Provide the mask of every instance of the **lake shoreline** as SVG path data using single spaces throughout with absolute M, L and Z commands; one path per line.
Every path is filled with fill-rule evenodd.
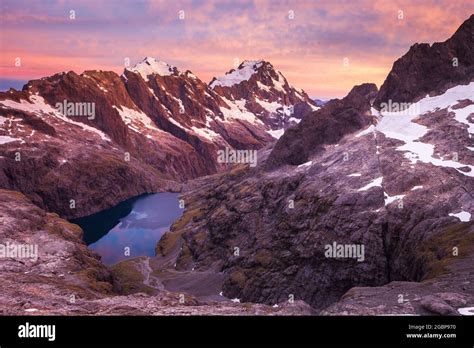
M 84 232 L 83 239 L 90 249 L 96 251 L 101 257 L 104 264 L 111 265 L 127 259 L 143 256 L 154 256 L 155 247 L 161 237 L 169 228 L 174 221 L 180 217 L 183 211 L 179 206 L 178 201 L 179 193 L 169 192 L 144 194 L 132 197 L 110 208 L 82 218 L 70 220 L 73 223 L 79 225 Z

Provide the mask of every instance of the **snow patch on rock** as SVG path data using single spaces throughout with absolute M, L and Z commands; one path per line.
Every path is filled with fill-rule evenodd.
M 284 133 L 284 129 L 279 129 L 275 130 L 269 130 L 266 132 L 276 139 L 279 139 Z
M 113 108 L 115 108 L 118 112 L 124 122 L 128 127 L 136 132 L 141 133 L 143 127 L 156 131 L 163 132 L 163 131 L 159 129 L 151 119 L 143 112 L 128 108 L 124 106 L 120 106 L 118 107 L 114 105 Z
M 311 166 L 313 162 L 311 161 L 309 161 L 300 165 L 298 165 L 298 168 Z
M 399 201 L 403 199 L 406 195 L 405 194 L 390 196 L 385 192 L 384 191 L 384 196 L 385 206 L 389 205 L 390 204 L 395 201 Z
M 428 96 L 422 99 L 417 103 L 411 105 L 409 109 L 399 112 L 379 112 L 379 122 L 375 129 L 390 138 L 402 140 L 405 144 L 396 148 L 397 150 L 406 152 L 405 157 L 409 159 L 413 165 L 419 161 L 425 163 L 430 163 L 436 166 L 455 168 L 460 173 L 467 176 L 474 177 L 474 166 L 463 164 L 455 161 L 440 159 L 433 157 L 434 151 L 434 145 L 421 142 L 420 139 L 428 132 L 428 128 L 414 122 L 421 115 L 429 112 L 448 108 L 448 111 L 455 113 L 455 119 L 470 126 L 467 120 L 468 115 L 474 111 L 474 106 L 471 105 L 461 109 L 452 109 L 452 105 L 456 105 L 458 100 L 469 99 L 474 93 L 474 82 L 467 85 L 459 85 L 448 90 L 442 95 L 431 97 Z M 462 167 L 470 167 L 469 173 L 458 169 Z
M 0 145 L 16 141 L 21 141 L 21 139 L 16 139 L 9 136 L 0 136 Z
M 224 76 L 216 78 L 210 85 L 211 88 L 218 86 L 230 87 L 234 85 L 238 84 L 244 81 L 248 81 L 251 77 L 262 65 L 264 61 L 250 61 L 246 60 L 240 65 L 238 69 L 234 69 L 224 75 Z
M 199 128 L 194 126 L 190 128 L 200 137 L 202 137 L 212 141 L 216 138 L 220 138 L 220 135 L 213 131 L 213 130 L 206 128 Z
M 154 75 L 167 76 L 172 75 L 174 71 L 174 67 L 170 65 L 165 62 L 157 60 L 151 57 L 146 57 L 144 60 L 137 64 L 132 68 L 127 70 L 140 74 L 145 81 L 149 81 L 148 78 L 149 75 Z
M 370 125 L 369 127 L 355 135 L 356 138 L 358 138 L 360 137 L 374 132 L 375 128 L 375 126 L 374 125 Z
M 283 105 L 275 101 L 271 102 L 266 101 L 256 98 L 255 101 L 257 103 L 268 112 L 271 113 L 278 113 L 283 114 L 289 117 L 292 113 L 292 106 Z M 298 119 L 294 118 L 292 119 L 296 120 Z
M 453 216 L 457 218 L 463 222 L 467 222 L 470 221 L 471 217 L 471 215 L 470 213 L 465 211 L 462 211 L 458 213 L 450 213 L 449 216 Z
M 238 119 L 247 121 L 251 123 L 258 123 L 262 124 L 264 123 L 260 120 L 252 113 L 245 108 L 246 101 L 243 99 L 234 101 L 236 102 L 231 101 L 224 97 L 221 97 L 229 107 L 229 108 L 224 107 L 220 107 L 220 111 L 223 113 L 225 121 L 228 121 L 228 119 Z
M 74 121 L 70 118 L 66 117 L 57 110 L 50 105 L 45 102 L 44 98 L 38 95 L 33 95 L 29 97 L 31 103 L 22 99 L 20 103 L 12 100 L 4 100 L 0 101 L 0 105 L 1 104 L 9 108 L 32 113 L 38 116 L 45 114 L 51 115 L 63 121 L 68 123 L 79 127 L 86 131 L 92 132 L 100 136 L 102 140 L 110 141 L 110 138 L 101 131 L 95 128 L 82 123 Z
M 470 316 L 474 315 L 474 307 L 465 307 L 463 308 L 458 308 L 458 311 L 461 315 Z
M 363 187 L 357 190 L 360 191 L 366 191 L 373 187 L 381 187 L 382 185 L 383 177 L 380 177 L 373 179 L 370 183 Z

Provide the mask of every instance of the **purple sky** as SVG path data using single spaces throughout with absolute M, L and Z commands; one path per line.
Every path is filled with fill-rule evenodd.
M 393 61 L 406 52 L 413 43 L 445 41 L 474 10 L 474 1 L 375 1 L 371 0 L 347 1 L 208 0 L 197 1 L 167 0 L 88 0 L 84 1 L 52 0 L 1 0 L 0 77 L 3 83 L 14 84 L 15 80 L 24 81 L 63 71 L 73 70 L 79 73 L 87 69 L 113 70 L 119 73 L 123 70 L 125 59 L 129 58 L 132 65 L 147 56 L 152 56 L 177 66 L 181 70 L 188 69 L 207 82 L 233 68 L 234 62 L 249 59 L 264 59 L 269 61 L 286 76 L 290 83 L 305 90 L 314 97 L 327 98 L 344 96 L 353 85 L 368 82 L 382 83 L 390 69 Z M 21 66 L 15 66 L 15 58 L 21 58 Z M 72 10 L 76 19 L 70 19 Z

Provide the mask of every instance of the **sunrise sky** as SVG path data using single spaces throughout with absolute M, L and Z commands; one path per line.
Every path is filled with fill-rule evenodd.
M 263 59 L 269 61 L 286 76 L 290 83 L 308 92 L 311 96 L 321 98 L 343 97 L 356 83 L 373 82 L 380 86 L 395 60 L 407 51 L 413 43 L 443 41 L 449 37 L 470 14 L 474 13 L 474 1 L 453 0 L 409 1 L 384 1 L 364 0 L 358 1 L 246 0 L 100 0 L 0 0 L 0 81 L 1 88 L 19 87 L 28 80 L 70 70 L 80 73 L 88 69 L 112 70 L 120 74 L 123 69 L 125 58 L 129 58 L 132 65 L 150 55 L 176 66 L 183 71 L 188 69 L 207 82 L 233 68 L 234 59 Z M 21 58 L 21 67 L 14 66 L 16 57 Z M 70 19 L 71 10 L 75 12 L 75 19 Z M 349 65 L 345 66 L 342 61 L 347 57 Z

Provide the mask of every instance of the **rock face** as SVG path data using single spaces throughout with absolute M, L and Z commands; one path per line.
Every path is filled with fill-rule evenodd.
M 224 300 L 218 301 L 200 301 L 189 295 L 184 296 L 184 304 L 181 298 L 181 294 L 163 290 L 151 295 L 142 292 L 126 295 L 122 293 L 120 280 L 106 267 L 99 260 L 99 256 L 89 250 L 82 241 L 82 232 L 79 227 L 60 218 L 55 214 L 46 212 L 34 205 L 23 195 L 15 191 L 0 190 L 0 236 L 2 257 L 0 257 L 0 315 L 212 315 L 298 315 L 311 313 L 311 309 L 303 304 L 297 304 L 292 307 L 284 306 L 277 308 L 256 304 L 242 304 Z M 13 246 L 27 251 L 32 246 L 37 246 L 36 253 L 32 247 L 30 253 L 21 252 L 22 258 L 13 253 Z M 8 256 L 4 256 L 5 245 L 10 250 Z
M 346 134 L 337 144 L 324 145 L 302 165 L 284 164 L 268 171 L 263 153 L 259 159 L 261 167 L 255 169 L 235 168 L 233 173 L 219 175 L 200 188 L 191 190 L 182 197 L 189 208 L 170 233 L 182 236 L 178 243 L 184 243 L 181 253 L 177 257 L 177 265 L 184 269 L 213 270 L 227 274 L 223 286 L 225 296 L 253 302 L 280 303 L 292 295 L 320 310 L 334 303 L 353 286 L 379 286 L 381 294 L 385 292 L 384 284 L 395 281 L 420 281 L 426 295 L 430 291 L 455 293 L 471 304 L 474 300 L 474 290 L 463 282 L 472 282 L 472 267 L 468 266 L 473 252 L 474 224 L 469 219 L 474 213 L 472 194 L 474 190 L 472 151 L 459 152 L 459 162 L 444 160 L 425 163 L 426 159 L 415 153 L 402 150 L 403 142 L 389 134 L 375 128 Z M 465 127 L 446 110 L 423 114 L 419 121 L 432 126 L 419 143 L 427 141 L 443 148 L 461 149 L 472 142 Z M 391 301 L 372 313 L 388 314 L 398 306 L 397 295 L 406 293 L 403 286 L 380 301 Z M 329 257 L 325 252 L 335 243 L 354 250 L 354 257 Z M 446 281 L 444 277 L 449 270 L 443 264 L 468 267 L 466 272 L 456 272 Z M 408 308 L 404 313 L 426 313 L 426 306 Z M 449 146 L 443 132 L 447 129 L 458 134 L 460 138 L 449 138 Z M 385 124 L 386 115 L 377 117 L 379 127 Z M 364 257 L 358 257 L 356 248 L 364 246 Z M 432 124 L 430 120 L 435 117 L 442 117 L 444 122 Z M 453 256 L 453 248 L 463 249 L 462 254 Z M 333 311 L 340 314 L 348 311 L 349 306 Z M 358 304 L 360 311 L 348 312 L 362 314 L 362 300 Z M 374 294 L 367 290 L 366 301 Z M 413 301 L 415 290 L 408 298 Z M 405 307 L 400 307 L 397 313 L 402 313 Z M 159 243 L 165 243 L 171 236 Z
M 426 90 L 430 85 L 428 76 L 406 85 L 410 96 L 432 94 L 418 100 L 416 108 L 397 112 L 378 110 L 371 101 L 386 100 L 388 82 L 378 93 L 374 85 L 368 84 L 355 87 L 345 99 L 329 101 L 322 109 L 306 116 L 300 124 L 287 130 L 274 146 L 260 150 L 257 169 L 237 165 L 228 173 L 218 174 L 189 187 L 183 195 L 187 208 L 182 217 L 159 243 L 157 251 L 166 255 L 170 245 L 181 246 L 174 260 L 179 271 L 194 270 L 224 273 L 223 292 L 225 297 L 270 304 L 280 303 L 293 298 L 307 302 L 322 314 L 458 314 L 474 304 L 472 261 L 474 254 L 474 199 L 474 156 L 473 152 L 474 78 L 465 74 L 461 83 L 449 78 L 442 83 L 433 77 L 432 90 Z M 389 98 L 403 90 L 405 80 L 410 82 L 412 71 L 397 72 L 399 82 Z M 422 61 L 431 59 L 431 51 L 409 63 L 416 67 Z M 472 16 L 453 37 L 454 42 L 472 23 Z M 465 66 L 472 64 L 472 41 L 463 47 L 471 52 Z
M 316 104 L 305 92 L 290 85 L 286 79 L 280 72 L 275 70 L 271 63 L 261 60 L 256 61 L 244 61 L 235 69 L 231 70 L 221 77 L 215 78 L 210 82 L 210 86 L 215 92 L 229 100 L 233 101 L 241 107 L 256 115 L 262 121 L 276 131 L 286 128 L 299 122 L 306 113 L 319 109 Z M 272 134 L 279 134 L 278 131 Z
M 430 45 L 425 43 L 421 44 L 414 44 L 407 53 L 396 61 L 381 88 L 374 103 L 375 107 L 379 108 L 381 103 L 390 101 L 395 102 L 410 102 L 415 101 L 431 93 L 438 94 L 453 86 L 470 82 L 474 75 L 474 59 L 472 53 L 474 49 L 474 15 L 471 15 L 460 27 L 451 38 L 443 42 Z
M 311 314 L 314 309 L 299 300 L 290 307 L 283 303 L 280 307 L 233 302 L 221 295 L 222 276 L 213 272 L 185 273 L 162 272 L 160 259 L 133 260 L 109 269 L 102 264 L 98 256 L 87 249 L 82 240 L 82 230 L 59 217 L 72 218 L 88 215 L 145 192 L 178 191 L 186 180 L 213 173 L 225 167 L 217 159 L 217 151 L 224 148 L 258 149 L 273 141 L 271 127 L 241 104 L 218 94 L 189 71 L 182 73 L 175 68 L 151 58 L 147 58 L 120 76 L 112 72 L 87 71 L 79 75 L 73 72 L 62 73 L 30 82 L 20 91 L 11 90 L 0 95 L 0 187 L 10 190 L 0 190 L 0 239 L 9 243 L 27 242 L 38 246 L 39 258 L 29 261 L 0 258 L 2 293 L 0 297 L 0 312 L 10 315 L 46 314 L 165 315 L 215 314 L 232 315 L 288 315 Z M 212 282 L 216 288 L 198 287 L 198 282 Z M 182 292 L 186 294 L 185 303 L 180 302 Z M 162 275 L 158 277 L 151 273 L 156 270 Z M 72 103 L 73 113 L 67 113 Z M 18 284 L 27 284 L 19 290 Z
M 474 291 L 472 271 L 474 252 L 474 228 L 472 222 L 453 225 L 439 234 L 425 240 L 417 252 L 418 256 L 414 259 L 416 264 L 422 261 L 424 277 L 419 274 L 416 278 L 417 282 L 395 281 L 383 286 L 370 288 L 364 287 L 356 287 L 351 289 L 337 302 L 325 309 L 321 314 L 328 315 L 366 315 L 395 314 L 446 315 L 456 315 L 463 314 L 463 309 L 474 307 L 473 295 Z M 457 257 L 453 256 L 453 246 L 458 246 L 461 239 L 463 253 Z
M 0 190 L 1 224 L 0 234 L 2 246 L 37 246 L 37 252 L 32 252 L 21 257 L 15 255 L 1 256 L 0 261 L 0 275 L 1 281 L 0 310 L 2 314 L 22 314 L 33 313 L 33 308 L 37 310 L 44 306 L 60 308 L 61 303 L 67 303 L 70 298 L 75 298 L 79 301 L 86 299 L 92 299 L 112 293 L 113 287 L 111 274 L 107 268 L 100 263 L 99 257 L 89 250 L 82 242 L 82 230 L 75 225 L 71 224 L 52 213 L 47 213 L 31 203 L 26 197 L 17 192 L 4 190 Z M 60 303 L 55 303 L 54 298 L 49 303 L 42 298 L 51 296 L 54 292 L 56 299 L 61 299 Z M 41 307 L 35 307 L 38 303 Z
M 132 196 L 147 192 L 153 192 L 166 189 L 175 190 L 179 187 L 160 170 L 144 163 L 134 156 L 127 153 L 126 149 L 120 148 L 103 132 L 61 116 L 38 96 L 31 96 L 32 104 L 22 99 L 22 103 L 11 100 L 2 102 L 16 109 L 0 109 L 2 126 L 6 141 L 0 147 L 0 187 L 12 189 L 25 193 L 39 206 L 67 217 L 83 216 L 108 207 Z M 161 148 L 173 149 L 175 145 L 171 138 L 162 137 Z
M 298 165 L 306 162 L 311 154 L 322 150 L 324 145 L 337 143 L 344 135 L 352 132 L 370 124 L 373 118 L 370 113 L 371 102 L 375 97 L 378 88 L 373 84 L 364 84 L 359 86 L 354 87 L 348 95 L 341 100 L 335 100 L 328 102 L 321 111 L 315 112 L 306 118 L 298 125 L 289 129 L 276 144 L 267 162 L 268 167 L 274 167 L 284 164 Z
M 154 115 L 153 120 L 164 130 L 192 145 L 198 153 L 207 159 L 207 166 L 212 165 L 217 168 L 215 150 L 224 146 L 248 148 L 260 148 L 273 138 L 266 132 L 267 126 L 257 120 L 253 114 L 240 110 L 236 104 L 225 100 L 189 71 L 181 73 L 174 67 L 168 67 L 170 72 L 163 74 L 159 69 L 155 73 L 156 65 L 161 63 L 151 58 L 147 58 L 132 69 L 126 70 L 122 76 L 127 90 L 137 106 L 149 115 Z
M 165 190 L 179 190 L 181 182 L 222 170 L 227 165 L 218 162 L 218 151 L 225 149 L 258 149 L 275 140 L 270 131 L 276 127 L 266 116 L 254 113 L 244 105 L 245 99 L 226 98 L 224 90 L 221 95 L 189 71 L 181 72 L 165 63 L 148 57 L 119 76 L 113 72 L 87 71 L 79 75 L 73 72 L 62 73 L 30 82 L 20 91 L 12 90 L 0 93 L 0 164 L 0 187 L 22 191 L 41 207 L 69 218 L 83 216 L 108 207 L 134 195 Z M 282 87 L 272 91 L 272 97 L 284 100 L 285 107 L 297 103 L 306 96 L 291 88 L 282 75 L 271 70 L 273 76 L 281 81 Z M 262 85 L 262 91 L 268 98 L 266 74 L 251 77 L 254 86 Z M 249 94 L 249 103 L 256 102 Z M 254 87 L 251 95 L 259 93 Z

